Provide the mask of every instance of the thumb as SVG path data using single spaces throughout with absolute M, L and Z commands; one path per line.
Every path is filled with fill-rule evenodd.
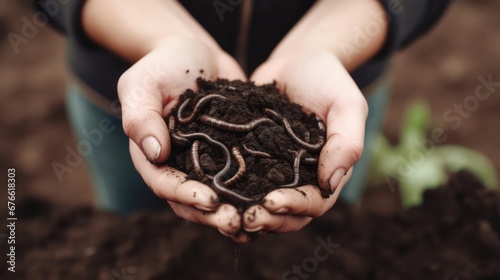
M 319 161 L 318 174 L 320 186 L 324 189 L 334 192 L 348 171 L 361 157 L 363 150 L 365 125 L 368 112 L 368 107 L 365 99 L 360 92 L 358 94 L 348 95 L 343 95 L 337 98 L 335 102 L 328 111 L 326 123 L 327 133 L 327 141 L 321 152 Z
M 167 126 L 162 116 L 162 108 L 163 102 L 161 93 L 159 87 L 152 83 L 148 85 L 144 84 L 145 79 L 138 78 L 140 71 L 134 71 L 130 69 L 120 77 L 118 84 L 118 93 L 122 109 L 122 122 L 124 131 L 129 138 L 136 143 L 146 157 L 151 163 L 164 162 L 168 157 L 170 153 L 170 141 Z
M 258 85 L 268 84 L 272 83 L 276 81 L 278 83 L 277 86 L 279 89 L 282 85 L 279 83 L 281 82 L 280 75 L 283 69 L 284 65 L 285 65 L 283 61 L 278 59 L 273 60 L 265 62 L 256 69 L 251 75 L 250 80 L 254 82 Z

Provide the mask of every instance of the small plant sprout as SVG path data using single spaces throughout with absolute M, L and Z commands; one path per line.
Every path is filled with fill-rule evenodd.
M 370 181 L 375 184 L 381 184 L 388 183 L 391 188 L 398 183 L 402 202 L 405 207 L 419 205 L 422 201 L 422 197 L 425 190 L 437 187 L 446 183 L 449 174 L 464 170 L 468 171 L 480 179 L 487 187 L 494 188 L 499 186 L 497 173 L 489 159 L 477 151 L 456 145 L 435 145 L 443 142 L 446 138 L 444 130 L 438 128 L 433 130 L 429 138 L 428 134 L 431 115 L 429 107 L 423 103 L 415 103 L 410 108 L 404 120 L 400 136 L 400 143 L 396 146 L 392 146 L 384 136 L 379 135 L 375 143 L 371 168 Z

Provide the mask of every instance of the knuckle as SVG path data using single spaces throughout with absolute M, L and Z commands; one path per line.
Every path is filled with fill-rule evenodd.
M 175 202 L 164 195 L 164 193 L 159 190 L 159 186 L 163 185 L 162 184 L 163 173 L 153 179 L 149 185 L 148 183 L 148 185 L 154 194 L 158 197 L 162 199 L 166 199 L 170 201 L 168 202 Z
M 351 153 L 354 160 L 357 161 L 361 158 L 364 149 L 364 145 L 362 141 L 354 141 L 350 143 L 350 148 L 349 146 L 350 153 Z
M 360 102 L 360 108 L 366 118 L 367 114 L 368 116 L 369 108 L 368 103 L 366 99 L 365 100 L 364 96 Z
M 121 96 L 124 94 L 128 85 L 130 73 L 129 70 L 127 70 L 121 75 L 117 83 L 117 87 L 118 95 Z
M 130 137 L 134 135 L 138 128 L 140 128 L 143 123 L 143 119 L 138 116 L 137 116 L 130 114 L 124 114 L 122 119 L 123 125 L 123 129 L 126 135 Z

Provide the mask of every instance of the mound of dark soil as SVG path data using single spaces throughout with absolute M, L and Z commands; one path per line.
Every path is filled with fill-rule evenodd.
M 70 209 L 51 205 L 36 199 L 26 200 L 17 207 L 19 213 L 16 274 L 1 270 L 0 279 L 114 279 L 118 280 L 149 279 L 326 279 L 374 279 L 378 280 L 405 279 L 461 280 L 466 279 L 500 279 L 500 193 L 486 190 L 468 173 L 459 173 L 446 187 L 426 192 L 424 205 L 389 216 L 382 216 L 358 207 L 349 207 L 338 204 L 328 213 L 300 232 L 283 235 L 270 235 L 250 244 L 239 247 L 212 229 L 183 222 L 171 213 L 139 213 L 129 217 L 116 216 L 85 208 Z M 235 251 L 240 248 L 237 270 L 239 275 L 234 270 Z
M 304 113 L 299 105 L 290 103 L 285 95 L 279 93 L 275 85 L 256 86 L 252 83 L 248 82 L 220 80 L 213 82 L 198 79 L 199 92 L 188 90 L 181 96 L 177 106 L 166 119 L 172 136 L 173 151 L 167 163 L 188 174 L 189 178 L 201 181 L 214 188 L 222 200 L 238 205 L 250 205 L 258 202 L 264 195 L 277 188 L 295 187 L 307 184 L 317 185 L 317 159 L 325 140 L 325 132 L 323 124 L 315 116 Z

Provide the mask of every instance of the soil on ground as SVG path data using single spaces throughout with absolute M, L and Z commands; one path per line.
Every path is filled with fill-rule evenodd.
M 321 219 L 316 220 L 306 229 L 292 234 L 267 236 L 252 243 L 240 246 L 223 237 L 215 230 L 184 222 L 168 212 L 144 212 L 125 217 L 100 212 L 87 207 L 62 207 L 36 198 L 24 200 L 19 206 L 19 213 L 17 266 L 22 269 L 13 277 L 1 279 L 110 279 L 110 273 L 123 277 L 118 279 L 304 279 L 395 280 L 500 279 L 500 193 L 486 189 L 469 174 L 464 172 L 453 177 L 447 186 L 426 192 L 423 205 L 387 216 L 357 207 L 338 204 Z

